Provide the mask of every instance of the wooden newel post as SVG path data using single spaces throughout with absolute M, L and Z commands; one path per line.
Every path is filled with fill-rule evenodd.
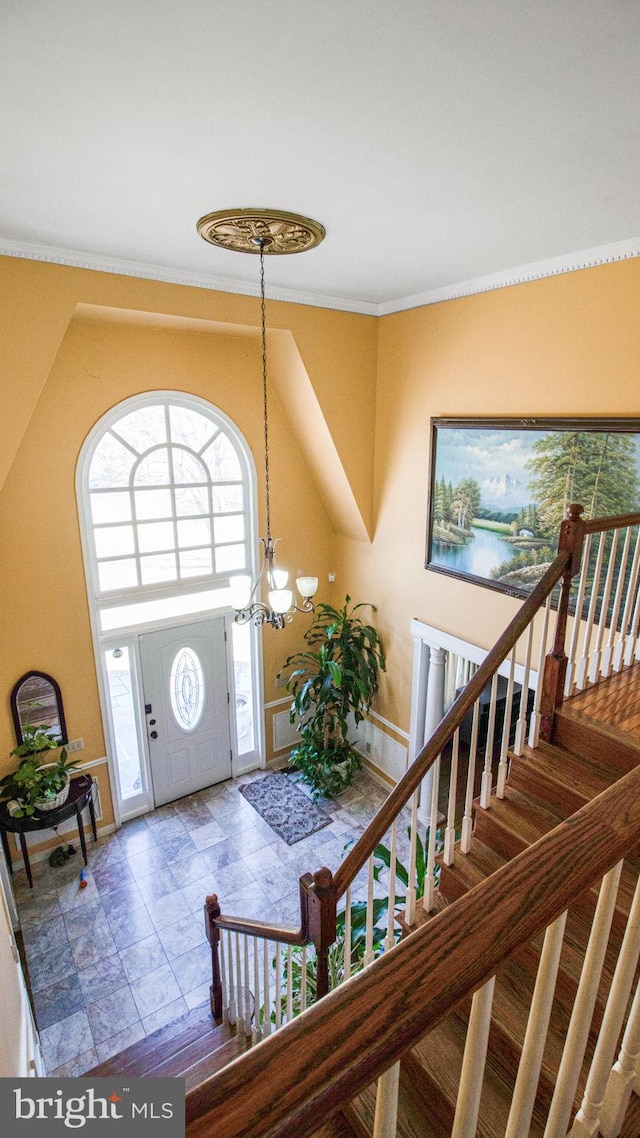
M 329 989 L 329 978 L 328 961 L 329 949 L 336 939 L 336 916 L 337 902 L 332 873 L 328 868 L 321 868 L 312 875 L 307 874 L 300 880 L 307 896 L 309 931 L 309 937 L 316 949 L 317 963 L 316 981 L 318 999 L 327 994 Z
M 212 1014 L 216 1020 L 221 1020 L 223 1016 L 223 998 L 219 954 L 220 931 L 215 923 L 215 919 L 220 916 L 221 911 L 218 902 L 217 895 L 213 894 L 206 897 L 204 906 L 206 935 L 211 948 L 212 974 L 212 983 L 210 987 L 210 1003 Z
M 567 516 L 561 525 L 558 547 L 558 552 L 567 551 L 571 556 L 562 579 L 560 599 L 557 612 L 553 649 L 545 658 L 540 705 L 540 738 L 550 742 L 552 738 L 555 709 L 563 702 L 567 662 L 565 650 L 565 641 L 570 591 L 573 577 L 580 571 L 584 537 L 584 522 L 581 516 L 584 509 L 583 505 L 573 504 L 568 507 Z M 575 619 L 580 619 L 576 612 Z

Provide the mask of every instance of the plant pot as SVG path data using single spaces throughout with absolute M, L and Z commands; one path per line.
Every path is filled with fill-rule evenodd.
M 70 778 L 68 774 L 65 775 L 66 780 L 64 785 L 54 798 L 42 798 L 35 801 L 34 806 L 40 813 L 52 811 L 63 805 L 66 801 L 69 794 L 70 786 Z M 44 764 L 38 769 L 43 770 L 57 766 L 56 762 L 48 764 Z

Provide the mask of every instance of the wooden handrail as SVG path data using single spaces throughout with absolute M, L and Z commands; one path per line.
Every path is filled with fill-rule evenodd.
M 316 1130 L 320 1121 L 371 1083 L 450 1012 L 461 1000 L 484 984 L 505 960 L 549 924 L 627 854 L 637 849 L 640 838 L 640 768 L 636 768 L 368 967 L 258 1046 L 187 1095 L 187 1138 L 289 1138 L 304 1138 Z
M 428 772 L 496 671 L 528 626 L 533 617 L 567 569 L 571 556 L 568 550 L 559 553 L 477 670 L 475 674 L 449 709 L 432 735 L 339 867 L 334 877 L 334 886 L 338 900 L 342 896 L 390 827 L 400 811 Z
M 636 525 L 640 525 L 640 513 L 627 514 L 608 517 L 603 517 L 584 521 L 584 533 L 593 533 Z

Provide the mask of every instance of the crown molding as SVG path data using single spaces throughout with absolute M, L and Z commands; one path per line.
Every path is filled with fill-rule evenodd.
M 0 237 L 0 255 L 61 265 L 69 267 L 128 276 L 174 284 L 254 297 L 260 297 L 259 288 L 241 281 L 219 277 L 204 273 L 190 272 L 94 254 L 82 253 L 68 249 L 19 242 Z M 274 287 L 267 287 L 267 299 L 371 316 L 378 316 L 378 303 L 296 291 Z
M 520 284 L 640 256 L 640 237 L 630 239 L 523 265 L 410 296 L 380 303 L 377 307 L 379 316 L 389 315 L 414 308 L 426 306 Z
M 628 240 L 612 243 L 523 265 L 412 295 L 378 303 L 269 287 L 268 299 L 370 316 L 384 316 L 559 275 L 640 256 L 640 236 Z M 0 255 L 32 260 L 174 284 L 254 297 L 260 296 L 258 288 L 241 281 L 107 257 L 60 248 L 19 242 L 0 237 Z

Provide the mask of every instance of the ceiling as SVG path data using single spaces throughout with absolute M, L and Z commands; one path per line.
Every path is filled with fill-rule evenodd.
M 271 258 L 267 265 L 267 293 L 375 314 L 455 293 L 518 278 L 513 269 L 539 262 L 531 276 L 588 262 L 588 250 L 607 245 L 599 259 L 640 254 L 640 4 L 635 0 L 297 0 L 1 0 L 0 21 L 3 60 L 0 72 L 0 251 L 254 293 L 257 285 L 257 259 L 205 245 L 194 227 L 200 215 L 223 208 L 260 206 L 301 212 L 324 223 L 328 234 L 321 247 L 298 256 Z

